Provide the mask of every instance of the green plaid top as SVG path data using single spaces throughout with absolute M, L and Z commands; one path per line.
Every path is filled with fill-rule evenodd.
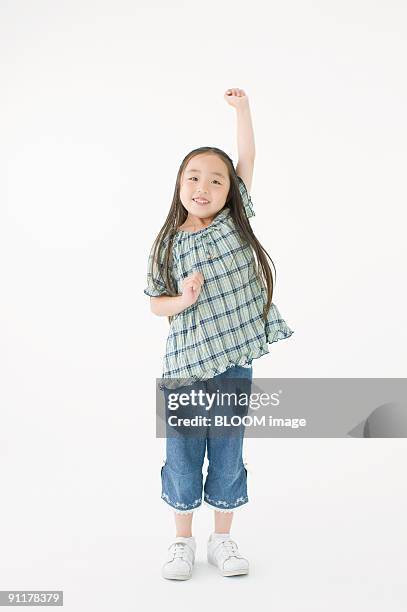
M 247 366 L 255 359 L 269 352 L 268 344 L 287 338 L 294 333 L 283 319 L 276 305 L 272 302 L 266 322 L 262 319 L 264 305 L 267 300 L 267 292 L 255 273 L 255 259 L 251 246 L 243 241 L 238 233 L 228 207 L 223 207 L 209 226 L 194 232 L 179 230 L 174 234 L 172 274 L 178 293 L 182 294 L 182 280 L 197 270 L 203 274 L 204 281 L 197 301 L 172 318 L 166 345 L 160 388 L 175 388 L 213 377 L 236 365 Z M 148 262 L 146 295 L 153 296 L 166 295 L 165 283 L 159 272 L 163 259 L 162 253 L 160 266 L 152 268 L 152 248 Z M 239 177 L 240 192 L 247 218 L 255 215 L 251 199 L 243 180 Z M 169 236 L 165 236 L 164 247 L 168 244 Z

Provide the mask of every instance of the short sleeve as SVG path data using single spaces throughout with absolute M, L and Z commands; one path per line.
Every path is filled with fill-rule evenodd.
M 152 297 L 156 297 L 167 294 L 166 285 L 162 273 L 164 261 L 164 249 L 161 250 L 160 264 L 157 266 L 157 261 L 153 267 L 153 254 L 154 244 L 150 252 L 148 260 L 147 273 L 147 286 L 144 290 L 144 293 Z
M 246 214 L 248 218 L 255 216 L 255 214 L 251 198 L 248 192 L 245 184 L 242 178 L 238 176 L 239 184 L 239 188 L 243 203 Z

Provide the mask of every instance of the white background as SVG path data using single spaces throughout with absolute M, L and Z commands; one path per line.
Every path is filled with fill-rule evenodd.
M 203 610 L 225 606 L 241 611 L 259 600 L 277 610 L 404 610 L 407 602 L 404 591 L 406 542 L 405 440 L 246 440 L 250 503 L 235 516 L 231 532 L 252 565 L 249 577 L 225 579 L 205 563 L 206 540 L 212 528 L 211 510 L 201 507 L 193 521 L 198 553 L 193 580 L 183 583 L 166 582 L 159 574 L 174 532 L 172 511 L 161 500 L 160 468 L 164 458 L 164 440 L 155 439 L 155 377 L 160 375 L 168 321 L 151 313 L 145 289 L 148 251 L 169 210 L 179 163 L 190 149 L 208 144 L 223 148 L 237 164 L 235 115 L 222 98 L 228 87 L 242 87 L 250 98 L 257 154 L 251 193 L 256 213 L 251 226 L 278 268 L 274 299 L 295 335 L 270 347 L 270 354 L 254 362 L 254 377 L 406 377 L 405 207 L 407 6 L 401 1 L 179 2 L 17 0 L 0 4 L 1 96 L 1 237 L 1 412 L 0 589 L 63 589 L 67 611 L 135 610 L 137 606 Z

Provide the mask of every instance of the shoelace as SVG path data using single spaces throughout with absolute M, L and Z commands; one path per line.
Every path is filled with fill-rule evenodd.
M 181 542 L 178 542 L 173 545 L 172 549 L 173 559 L 178 558 L 183 558 L 185 552 L 185 548 L 186 544 Z
M 221 542 L 221 543 L 226 550 L 229 556 L 235 556 L 238 554 L 238 550 L 237 545 L 233 540 L 225 540 Z

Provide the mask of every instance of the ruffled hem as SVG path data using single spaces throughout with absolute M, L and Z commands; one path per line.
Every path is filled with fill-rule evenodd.
M 147 288 L 143 290 L 144 294 L 149 296 L 152 297 L 159 297 L 164 294 L 165 294 L 165 290 L 159 291 L 155 289 L 154 289 Z
M 161 498 L 166 505 L 167 506 L 176 513 L 181 515 L 192 514 L 198 510 L 199 510 L 204 506 L 221 513 L 229 513 L 234 512 L 240 509 L 248 504 L 248 501 L 245 502 L 233 508 L 222 508 L 212 505 L 204 500 L 200 505 L 192 509 L 186 510 L 181 510 L 177 509 L 169 504 L 164 498 Z
M 196 511 L 200 509 L 202 506 L 202 504 L 199 505 L 193 508 L 185 510 L 180 510 L 168 503 L 164 497 L 161 497 L 161 498 L 165 504 L 175 512 L 178 514 L 191 514 Z
M 287 329 L 285 330 L 275 330 L 267 334 L 267 344 L 271 344 L 280 340 L 289 338 L 294 332 L 294 330 L 292 330 L 287 327 Z
M 187 378 L 166 378 L 163 376 L 161 380 L 164 381 L 158 386 L 162 391 L 164 387 L 168 389 L 175 389 L 179 387 L 190 386 L 197 382 L 207 380 L 225 372 L 229 368 L 237 366 L 251 365 L 253 360 L 269 352 L 267 348 L 262 348 L 259 353 L 251 356 L 244 356 L 234 361 L 229 361 L 215 369 L 207 370 L 200 375 L 193 375 Z
M 212 505 L 204 500 L 202 504 L 218 512 L 225 513 L 231 513 L 242 508 L 242 507 L 247 505 L 248 501 L 248 500 L 245 502 L 233 508 L 222 508 Z
M 175 389 L 179 387 L 190 386 L 197 382 L 207 380 L 215 376 L 223 373 L 228 369 L 235 366 L 251 365 L 254 359 L 258 359 L 264 355 L 269 353 L 268 345 L 283 339 L 289 338 L 294 332 L 287 326 L 285 330 L 278 329 L 268 332 L 267 337 L 267 341 L 255 351 L 253 351 L 248 355 L 244 355 L 239 359 L 232 361 L 228 361 L 214 369 L 207 370 L 200 375 L 193 375 L 187 378 L 166 378 L 162 376 L 159 386 L 159 390 L 168 389 Z

